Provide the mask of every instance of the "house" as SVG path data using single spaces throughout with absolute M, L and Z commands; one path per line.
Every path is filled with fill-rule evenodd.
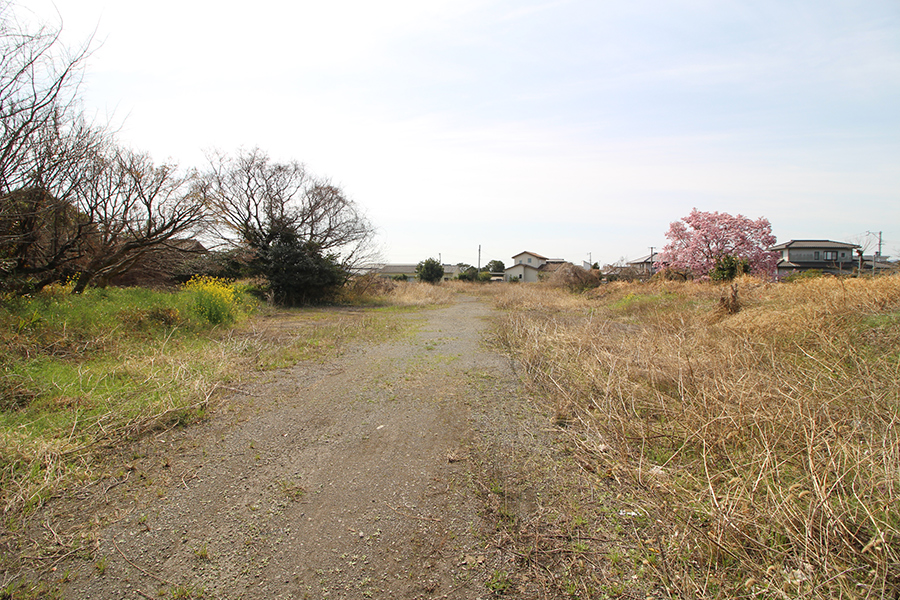
M 659 261 L 659 252 L 653 252 L 650 254 L 626 263 L 627 267 L 634 269 L 636 275 L 639 277 L 654 275 L 655 269 L 654 265 Z
M 416 278 L 416 272 L 417 264 L 386 264 L 375 270 L 380 277 L 388 279 L 398 279 L 403 276 L 408 281 L 414 281 Z
M 406 281 L 414 281 L 418 278 L 416 271 L 418 264 L 385 264 L 373 270 L 381 277 L 389 279 L 398 279 L 405 276 Z M 462 269 L 458 265 L 442 264 L 444 271 L 443 280 L 448 281 L 452 279 L 456 279 Z
M 513 265 L 505 269 L 504 278 L 506 281 L 515 280 L 526 282 L 536 282 L 540 279 L 538 273 L 540 267 L 548 262 L 548 258 L 533 252 L 525 251 L 513 256 Z
M 853 252 L 858 249 L 860 245 L 829 240 L 791 240 L 791 241 L 770 247 L 769 251 L 777 252 L 781 254 L 777 264 L 777 278 L 781 278 L 793 274 L 814 269 L 818 269 L 825 273 L 838 274 L 850 274 L 857 265 L 857 260 Z
M 443 281 L 448 281 L 456 279 L 463 271 L 460 265 L 441 264 L 444 270 Z
M 504 280 L 508 281 L 515 280 L 526 282 L 536 282 L 554 272 L 567 263 L 561 259 L 551 259 L 533 252 L 525 251 L 513 256 L 513 265 L 505 269 L 504 276 Z

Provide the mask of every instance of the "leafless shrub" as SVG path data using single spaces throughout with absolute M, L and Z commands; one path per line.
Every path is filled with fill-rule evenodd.
M 719 300 L 719 306 L 726 314 L 737 314 L 740 310 L 740 302 L 738 298 L 738 285 L 733 283 L 726 288 L 723 288 L 723 293 Z
M 596 287 L 601 284 L 598 275 L 599 271 L 582 269 L 570 263 L 566 263 L 556 270 L 547 278 L 546 283 L 551 286 L 564 288 L 574 291 L 581 291 Z
M 353 277 L 345 284 L 339 292 L 337 301 L 342 304 L 364 304 L 374 302 L 381 301 L 398 285 L 392 280 L 382 277 L 375 273 L 370 273 L 362 276 Z

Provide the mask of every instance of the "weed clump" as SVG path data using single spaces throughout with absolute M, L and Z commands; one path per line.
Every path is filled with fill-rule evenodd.
M 228 324 L 234 322 L 239 311 L 238 297 L 237 293 L 231 282 L 219 278 L 207 276 L 195 276 L 183 285 L 183 289 L 193 295 L 193 309 L 195 313 L 207 322 L 214 325 Z

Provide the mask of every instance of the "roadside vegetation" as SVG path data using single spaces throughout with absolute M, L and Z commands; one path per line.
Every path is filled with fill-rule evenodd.
M 27 514 L 64 488 L 105 474 L 103 452 L 151 431 L 191 424 L 207 416 L 220 397 L 257 371 L 290 366 L 301 360 L 319 359 L 340 353 L 352 339 L 372 340 L 396 333 L 397 322 L 382 318 L 379 307 L 420 306 L 450 302 L 452 291 L 424 284 L 394 286 L 355 300 L 376 306 L 370 311 L 349 310 L 336 306 L 287 310 L 260 304 L 250 292 L 253 286 L 207 277 L 196 277 L 176 291 L 156 291 L 140 288 L 88 288 L 81 294 L 71 294 L 75 281 L 50 285 L 30 296 L 11 296 L 0 302 L 0 338 L 5 351 L 0 357 L 0 504 L 7 523 Z
M 614 283 L 578 294 L 544 285 L 501 286 L 494 300 L 507 312 L 497 331 L 497 342 L 521 364 L 534 394 L 543 399 L 564 442 L 561 449 L 580 467 L 577 488 L 542 489 L 536 512 L 544 519 L 501 519 L 523 567 L 561 594 L 582 598 L 635 594 L 685 598 L 898 598 L 900 582 L 900 276 L 871 279 L 809 278 L 782 285 L 741 276 L 734 286 L 678 282 Z
M 16 508 L 30 509 L 40 504 L 60 486 L 91 476 L 96 466 L 91 457 L 94 450 L 115 444 L 147 430 L 192 422 L 204 415 L 213 391 L 231 376 L 221 326 L 242 322 L 256 303 L 238 287 L 217 279 L 194 279 L 178 293 L 156 292 L 145 289 L 89 289 L 76 296 L 70 292 L 75 283 L 49 285 L 33 296 L 7 298 L 0 306 L 0 335 L 6 350 L 0 358 L 0 499 L 5 513 Z

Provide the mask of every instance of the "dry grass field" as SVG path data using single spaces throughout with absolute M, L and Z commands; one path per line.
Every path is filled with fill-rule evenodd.
M 149 433 L 197 422 L 217 408 L 219 396 L 260 372 L 337 357 L 349 344 L 377 342 L 403 334 L 400 313 L 455 303 L 459 294 L 480 296 L 502 310 L 483 324 L 495 345 L 511 356 L 528 393 L 551 422 L 535 417 L 536 430 L 513 398 L 505 399 L 471 451 L 472 477 L 493 527 L 482 542 L 507 558 L 486 583 L 491 595 L 536 598 L 900 598 L 900 276 L 872 279 L 812 279 L 781 285 L 743 277 L 734 286 L 671 282 L 615 283 L 578 293 L 551 284 L 402 284 L 372 280 L 347 290 L 344 306 L 290 311 L 250 310 L 229 327 L 214 326 L 197 317 L 194 295 L 104 290 L 78 297 L 50 294 L 3 307 L 0 334 L 9 351 L 0 361 L 0 501 L 10 544 L 46 501 L 61 490 L 104 477 L 107 451 Z
M 524 367 L 531 390 L 547 402 L 578 463 L 598 480 L 613 478 L 635 504 L 630 574 L 656 580 L 660 595 L 683 598 L 900 598 L 900 276 L 875 279 L 821 278 L 780 285 L 743 277 L 734 287 L 691 283 L 610 284 L 579 295 L 544 285 L 509 285 L 496 288 L 495 302 L 507 313 L 497 332 L 498 342 Z M 609 571 L 621 552 L 596 543 L 593 557 L 585 544 L 583 558 Z M 570 591 L 588 598 L 594 591 L 585 582 Z

